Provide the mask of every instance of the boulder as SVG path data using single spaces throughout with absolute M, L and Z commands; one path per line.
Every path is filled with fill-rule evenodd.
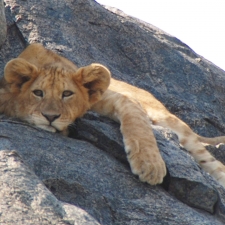
M 89 112 L 72 126 L 69 138 L 47 132 L 20 121 L 2 115 L 0 119 L 0 176 L 1 188 L 0 195 L 5 197 L 0 198 L 0 224 L 119 224 L 180 224 L 225 224 L 225 189 L 218 184 L 195 163 L 190 155 L 179 145 L 176 135 L 170 131 L 157 126 L 152 126 L 161 153 L 166 163 L 168 172 L 162 185 L 152 186 L 141 182 L 131 172 L 126 157 L 118 124 L 95 113 Z M 110 68 L 114 77 L 128 82 L 151 92 L 174 113 L 190 125 L 194 131 L 207 137 L 225 134 L 224 119 L 224 106 L 225 72 L 197 54 L 181 41 L 151 25 L 127 15 L 116 9 L 102 6 L 92 0 L 55 1 L 51 0 L 35 1 L 5 0 L 8 31 L 7 39 L 0 51 L 0 72 L 2 76 L 5 63 L 19 54 L 28 43 L 39 42 L 55 52 L 68 58 L 80 67 L 93 62 L 99 62 Z M 225 146 L 222 144 L 215 147 L 211 146 L 207 148 L 225 164 Z

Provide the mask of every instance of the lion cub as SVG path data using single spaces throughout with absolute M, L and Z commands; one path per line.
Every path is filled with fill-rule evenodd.
M 66 135 L 68 126 L 77 118 L 82 116 L 86 111 L 90 109 L 120 122 L 125 148 L 132 172 L 138 175 L 141 181 L 154 185 L 162 182 L 166 172 L 165 164 L 161 156 L 151 127 L 151 123 L 169 128 L 177 134 L 180 142 L 189 152 L 204 170 L 209 173 L 221 184 L 225 187 L 225 166 L 214 158 L 205 148 L 201 142 L 212 144 L 225 143 L 225 137 L 207 138 L 199 136 L 190 129 L 189 126 L 172 114 L 157 100 L 148 92 L 112 78 L 108 69 L 102 65 L 98 64 L 92 64 L 85 67 L 78 68 L 70 61 L 46 49 L 40 44 L 31 44 L 17 58 L 10 61 L 6 64 L 3 77 L 0 82 L 0 112 L 12 117 L 16 117 L 26 121 L 48 131 L 53 132 L 59 131 Z

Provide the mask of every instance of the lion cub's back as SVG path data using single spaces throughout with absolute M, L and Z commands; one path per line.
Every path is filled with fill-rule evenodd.
M 145 109 L 149 109 L 149 108 L 161 111 L 168 112 L 167 110 L 162 103 L 155 98 L 152 94 L 144 90 L 121 81 L 111 78 L 111 82 L 109 87 L 109 91 L 110 90 L 114 92 L 120 93 L 127 96 L 137 100 Z

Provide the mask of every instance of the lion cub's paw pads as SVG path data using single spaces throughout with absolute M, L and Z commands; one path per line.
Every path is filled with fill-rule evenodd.
M 139 156 L 138 155 L 129 160 L 130 162 L 131 168 L 133 173 L 139 176 L 139 178 L 142 182 L 146 182 L 152 185 L 156 185 L 157 184 L 162 183 L 163 179 L 166 174 L 166 168 L 165 164 L 160 155 L 158 157 L 154 157 L 148 156 L 147 157 Z

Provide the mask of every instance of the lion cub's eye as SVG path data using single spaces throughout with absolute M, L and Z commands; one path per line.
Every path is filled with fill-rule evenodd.
M 62 95 L 63 99 L 65 97 L 68 97 L 74 94 L 74 92 L 67 90 L 63 92 Z
M 34 95 L 35 95 L 39 97 L 43 97 L 43 91 L 41 90 L 35 90 L 33 91 Z

